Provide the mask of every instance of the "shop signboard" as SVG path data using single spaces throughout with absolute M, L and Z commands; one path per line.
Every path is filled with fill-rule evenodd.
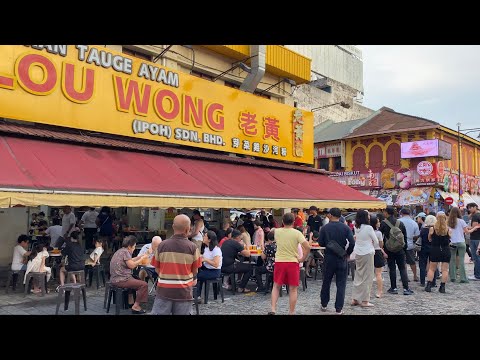
M 337 172 L 333 175 L 329 175 L 337 181 L 345 185 L 352 187 L 380 187 L 380 173 L 373 173 L 370 169 L 369 172 L 361 175 L 359 171 L 351 171 Z
M 413 187 L 407 190 L 401 190 L 398 195 L 395 204 L 396 206 L 417 205 L 423 205 L 427 203 L 431 193 L 432 189 L 431 187 Z
M 432 186 L 437 184 L 437 163 L 432 163 L 428 161 L 421 161 L 417 166 L 414 176 L 414 182 L 416 186 Z
M 0 117 L 136 138 L 264 158 L 309 164 L 313 164 L 313 113 L 263 98 L 165 67 L 158 64 L 116 52 L 102 46 L 80 45 L 1 45 L 0 50 Z
M 451 159 L 452 148 L 451 144 L 445 141 L 438 139 L 433 139 L 431 140 L 420 140 L 411 142 L 407 142 L 401 143 L 401 158 L 406 159 L 422 157 L 439 157 L 447 160 Z
M 341 141 L 337 143 L 331 144 L 315 148 L 316 150 L 315 154 L 315 158 L 322 158 L 339 157 L 343 155 L 342 152 L 342 146 Z

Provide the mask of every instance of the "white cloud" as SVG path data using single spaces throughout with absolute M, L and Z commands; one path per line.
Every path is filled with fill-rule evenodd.
M 438 98 L 427 98 L 429 99 L 424 99 L 417 102 L 418 105 L 427 105 L 434 104 L 440 102 L 440 99 Z
M 476 84 L 480 79 L 480 73 L 475 71 L 480 61 L 480 46 L 362 46 L 364 66 L 364 79 L 366 90 L 370 87 L 382 85 L 382 88 L 392 91 L 403 93 L 416 94 L 429 90 L 438 92 L 442 89 L 449 89 L 453 87 L 466 86 Z
M 480 46 L 372 46 L 362 45 L 361 49 L 363 54 L 364 72 L 364 105 L 375 110 L 383 106 L 391 107 L 396 111 L 433 120 L 455 129 L 457 122 L 461 122 L 463 128 L 478 127 L 480 110 L 480 73 L 478 69 L 480 62 Z

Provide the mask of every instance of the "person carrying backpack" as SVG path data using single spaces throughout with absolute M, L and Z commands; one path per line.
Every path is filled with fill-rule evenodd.
M 395 262 L 399 270 L 403 287 L 403 295 L 410 295 L 414 292 L 408 288 L 408 277 L 406 267 L 406 261 L 405 252 L 407 249 L 407 235 L 405 225 L 394 217 L 395 209 L 389 206 L 383 212 L 385 218 L 382 222 L 380 228 L 385 240 L 384 243 L 384 249 L 388 257 L 387 261 L 389 269 L 389 273 L 391 286 L 387 292 L 391 294 L 398 294 L 396 283 L 396 271 Z

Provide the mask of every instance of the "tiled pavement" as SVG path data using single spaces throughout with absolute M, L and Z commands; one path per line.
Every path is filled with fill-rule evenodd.
M 380 299 L 372 297 L 371 302 L 376 305 L 369 309 L 350 306 L 352 280 L 348 279 L 344 311 L 348 315 L 367 315 L 371 314 L 384 315 L 426 314 L 430 315 L 447 314 L 480 314 L 478 303 L 480 296 L 480 281 L 472 281 L 467 284 L 447 283 L 446 294 L 438 293 L 438 288 L 434 288 L 431 293 L 427 293 L 420 287 L 418 282 L 410 282 L 411 289 L 416 293 L 410 296 L 403 296 L 400 286 L 398 295 L 391 295 L 385 292 L 389 288 L 388 273 L 384 272 L 384 297 Z M 270 295 L 252 293 L 232 295 L 230 291 L 225 291 L 225 302 L 221 304 L 220 297 L 215 302 L 211 290 L 208 304 L 200 304 L 200 315 L 264 315 L 270 310 Z M 0 288 L 0 314 L 27 315 L 55 315 L 56 298 L 57 294 L 53 291 L 44 297 L 32 294 L 24 298 L 22 293 L 4 294 L 4 288 Z M 307 291 L 303 292 L 300 287 L 297 305 L 297 314 L 307 315 L 329 315 L 334 313 L 335 285 L 331 287 L 331 299 L 326 313 L 320 313 L 319 297 L 322 281 L 309 279 Z M 103 305 L 104 287 L 98 290 L 88 288 L 87 293 L 87 304 L 88 310 L 84 312 L 82 301 L 80 312 L 87 315 L 106 315 Z M 284 291 L 283 297 L 279 298 L 277 314 L 288 314 L 288 297 Z M 74 315 L 74 304 L 71 300 L 68 311 L 64 312 L 62 304 L 59 315 Z M 467 264 L 467 274 L 473 274 L 473 264 Z M 129 310 L 122 310 L 121 315 L 127 315 L 132 314 Z M 153 295 L 149 299 L 148 310 L 153 304 Z M 375 281 L 372 287 L 372 295 L 376 289 Z M 114 308 L 110 308 L 110 314 L 114 315 Z M 396 279 L 401 286 L 399 275 Z M 410 280 L 412 275 L 408 268 Z

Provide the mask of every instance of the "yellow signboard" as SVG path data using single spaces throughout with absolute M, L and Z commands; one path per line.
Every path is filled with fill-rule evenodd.
M 313 164 L 313 114 L 241 91 L 220 85 L 146 61 L 115 52 L 103 47 L 82 45 L 54 45 L 0 46 L 0 117 L 9 118 L 177 144 L 267 158 Z

